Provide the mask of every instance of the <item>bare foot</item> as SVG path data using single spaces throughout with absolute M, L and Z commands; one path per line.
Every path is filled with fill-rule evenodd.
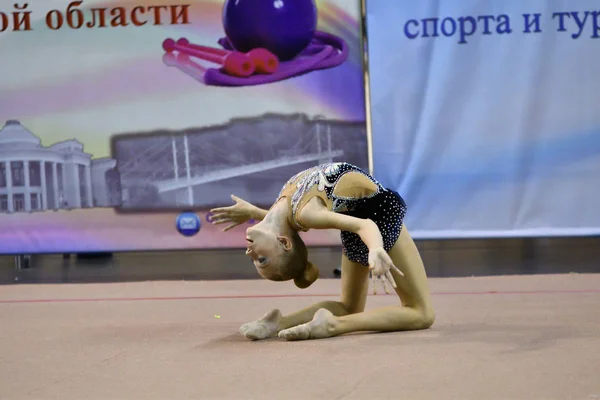
M 310 322 L 287 329 L 283 330 L 279 332 L 279 337 L 288 340 L 322 339 L 333 336 L 333 332 L 337 323 L 336 318 L 329 310 L 321 308 L 317 311 Z
M 266 314 L 258 320 L 246 323 L 240 327 L 240 333 L 248 339 L 259 340 L 275 337 L 277 333 L 277 329 L 282 316 L 281 312 L 277 309 L 274 309 Z

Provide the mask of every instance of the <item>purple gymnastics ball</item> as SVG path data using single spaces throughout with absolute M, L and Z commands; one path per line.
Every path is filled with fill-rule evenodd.
M 232 46 L 238 51 L 245 53 L 257 48 L 265 48 L 278 57 L 282 61 L 292 60 L 309 45 L 314 36 L 317 27 L 318 11 L 314 0 L 226 0 L 223 9 L 222 19 L 225 32 Z

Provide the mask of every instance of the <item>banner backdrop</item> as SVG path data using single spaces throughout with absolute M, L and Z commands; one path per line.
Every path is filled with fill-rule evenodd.
M 437 238 L 578 235 L 600 234 L 600 78 L 600 13 L 597 1 L 583 0 L 574 2 L 531 0 L 478 1 L 430 0 L 416 1 L 372 0 L 367 2 L 367 19 L 372 102 L 374 175 L 383 183 L 404 195 L 408 205 L 407 224 L 416 238 Z
M 42 253 L 189 249 L 244 246 L 245 225 L 225 233 L 210 224 L 210 208 L 232 204 L 231 193 L 268 209 L 286 180 L 303 169 L 328 161 L 347 161 L 368 169 L 360 0 L 171 0 L 45 1 L 25 3 L 0 0 L 0 12 L 0 129 L 0 253 Z M 327 245 L 339 243 L 339 233 L 324 231 L 304 235 L 308 244 Z

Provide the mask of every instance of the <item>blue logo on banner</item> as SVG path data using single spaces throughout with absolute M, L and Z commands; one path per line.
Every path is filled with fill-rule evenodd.
M 179 232 L 181 234 L 188 237 L 196 235 L 199 231 L 201 227 L 201 222 L 199 217 L 195 213 L 189 212 L 182 212 L 177 218 L 176 224 Z

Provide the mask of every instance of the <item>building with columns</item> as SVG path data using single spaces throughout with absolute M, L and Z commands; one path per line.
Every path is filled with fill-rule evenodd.
M 81 143 L 73 139 L 54 144 L 48 147 L 43 147 L 39 138 L 15 120 L 9 120 L 0 131 L 0 213 L 33 212 L 51 210 L 117 206 L 120 199 L 120 189 L 118 173 L 116 173 L 116 161 L 108 158 L 92 160 L 92 155 L 85 153 Z

